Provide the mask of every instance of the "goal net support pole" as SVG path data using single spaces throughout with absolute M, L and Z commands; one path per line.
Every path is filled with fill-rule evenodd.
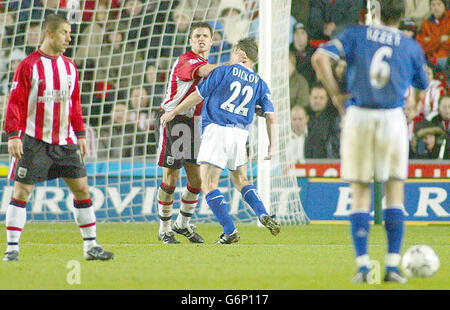
M 271 90 L 271 68 L 272 46 L 272 1 L 260 0 L 260 8 L 259 39 L 258 72 Z M 266 128 L 266 122 L 264 117 L 257 117 L 258 135 L 257 174 L 257 189 L 265 206 L 270 206 L 271 200 L 271 164 L 270 160 L 264 160 L 265 156 L 267 155 L 269 143 Z

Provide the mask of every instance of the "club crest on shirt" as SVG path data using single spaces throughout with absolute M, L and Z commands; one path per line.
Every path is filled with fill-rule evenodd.
M 167 164 L 169 165 L 173 165 L 174 163 L 174 157 L 170 156 L 168 156 L 167 159 Z
M 16 89 L 18 85 L 18 81 L 13 81 L 11 85 L 11 87 L 10 92 L 11 92 Z
M 194 64 L 203 61 L 200 59 L 191 59 L 187 62 L 190 64 Z

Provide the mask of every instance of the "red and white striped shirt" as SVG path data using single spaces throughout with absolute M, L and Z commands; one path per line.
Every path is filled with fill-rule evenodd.
M 167 90 L 166 97 L 161 106 L 161 108 L 168 112 L 172 110 L 190 94 L 194 91 L 197 84 L 201 82 L 204 78 L 196 76 L 197 70 L 202 66 L 207 64 L 208 60 L 193 52 L 192 50 L 179 56 L 176 61 L 172 69 L 169 79 L 169 86 Z M 180 114 L 190 117 L 201 115 L 201 112 L 203 101 L 194 108 L 192 108 Z
M 54 56 L 45 55 L 41 50 L 37 50 L 24 59 L 19 65 L 14 77 L 6 113 L 5 129 L 9 138 L 20 137 L 25 134 L 50 144 L 63 145 L 76 143 L 76 137 L 85 137 L 85 129 L 83 121 L 77 70 L 75 63 L 64 55 Z

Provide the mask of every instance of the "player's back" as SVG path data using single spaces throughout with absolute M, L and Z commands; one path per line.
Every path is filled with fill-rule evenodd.
M 202 126 L 203 128 L 209 124 L 214 123 L 223 126 L 230 126 L 241 127 L 247 129 L 251 123 L 254 117 L 256 105 L 261 106 L 264 114 L 266 112 L 273 112 L 273 107 L 270 101 L 270 93 L 266 83 L 260 77 L 257 73 L 241 64 L 220 67 L 214 70 L 207 79 L 198 86 L 198 91 L 205 100 L 202 112 Z
M 399 107 L 404 104 L 404 97 L 407 90 L 411 85 L 416 88 L 425 89 L 427 84 L 425 72 L 423 66 L 425 59 L 423 50 L 415 40 L 405 36 L 396 28 L 379 25 L 377 26 L 353 26 L 348 28 L 339 35 L 336 42 L 330 42 L 330 45 L 335 45 L 347 62 L 347 91 L 353 96 L 346 104 L 364 107 L 388 109 Z

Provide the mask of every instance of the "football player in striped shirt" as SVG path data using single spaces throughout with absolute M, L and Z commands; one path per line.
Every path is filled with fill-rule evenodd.
M 257 43 L 253 39 L 248 38 L 240 40 L 234 48 L 231 57 L 233 65 L 220 67 L 214 70 L 207 79 L 198 84 L 193 92 L 175 108 L 161 116 L 161 123 L 163 127 L 180 114 L 197 105 L 204 100 L 202 111 L 202 139 L 198 154 L 197 162 L 200 166 L 201 179 L 206 201 L 223 228 L 223 232 L 216 243 L 221 244 L 229 244 L 239 242 L 240 236 L 228 211 L 229 207 L 223 195 L 218 188 L 218 184 L 222 170 L 229 169 L 234 186 L 241 192 L 243 200 L 252 208 L 260 222 L 275 236 L 280 232 L 281 226 L 273 217 L 269 215 L 254 185 L 250 183 L 247 177 L 247 165 L 248 161 L 246 144 L 249 133 L 249 127 L 253 120 L 257 106 L 261 108 L 261 113 L 266 119 L 267 132 L 269 137 L 269 147 L 267 159 L 271 159 L 273 144 L 275 136 L 272 131 L 275 126 L 275 117 L 274 108 L 270 98 L 270 92 L 267 85 L 253 69 L 254 64 L 257 60 L 258 50 Z M 238 57 L 241 53 L 246 56 L 243 62 L 239 61 Z
M 113 253 L 106 251 L 96 243 L 96 219 L 89 191 L 84 158 L 87 152 L 86 136 L 81 107 L 77 68 L 74 62 L 63 55 L 71 41 L 71 26 L 65 18 L 52 14 L 46 17 L 43 25 L 44 39 L 39 49 L 28 56 L 19 64 L 14 77 L 6 113 L 5 130 L 8 136 L 8 150 L 12 158 L 8 177 L 14 180 L 14 192 L 6 213 L 7 248 L 3 261 L 17 261 L 19 256 L 19 240 L 26 221 L 26 205 L 35 183 L 62 177 L 74 195 L 74 216 L 83 237 L 84 256 L 86 260 L 108 260 L 113 258 Z
M 195 226 L 189 223 L 195 209 L 201 189 L 200 169 L 196 159 L 200 142 L 199 125 L 202 103 L 178 115 L 165 127 L 160 127 L 160 132 L 158 146 L 158 165 L 163 168 L 163 178 L 158 190 L 158 210 L 160 221 L 160 226 L 157 237 L 165 244 L 175 244 L 180 242 L 175 237 L 174 232 L 186 236 L 192 243 L 204 243 L 203 238 L 194 230 Z M 172 111 L 185 98 L 195 90 L 196 85 L 209 75 L 218 65 L 208 63 L 208 56 L 212 43 L 212 28 L 207 22 L 196 22 L 191 25 L 189 39 L 191 49 L 177 58 L 171 70 L 166 96 L 160 108 L 165 112 Z M 183 166 L 185 170 L 188 182 L 182 193 L 180 211 L 175 222 L 171 225 L 174 192 L 179 175 L 179 171 Z M 238 55 L 240 61 L 244 57 L 242 53 Z

